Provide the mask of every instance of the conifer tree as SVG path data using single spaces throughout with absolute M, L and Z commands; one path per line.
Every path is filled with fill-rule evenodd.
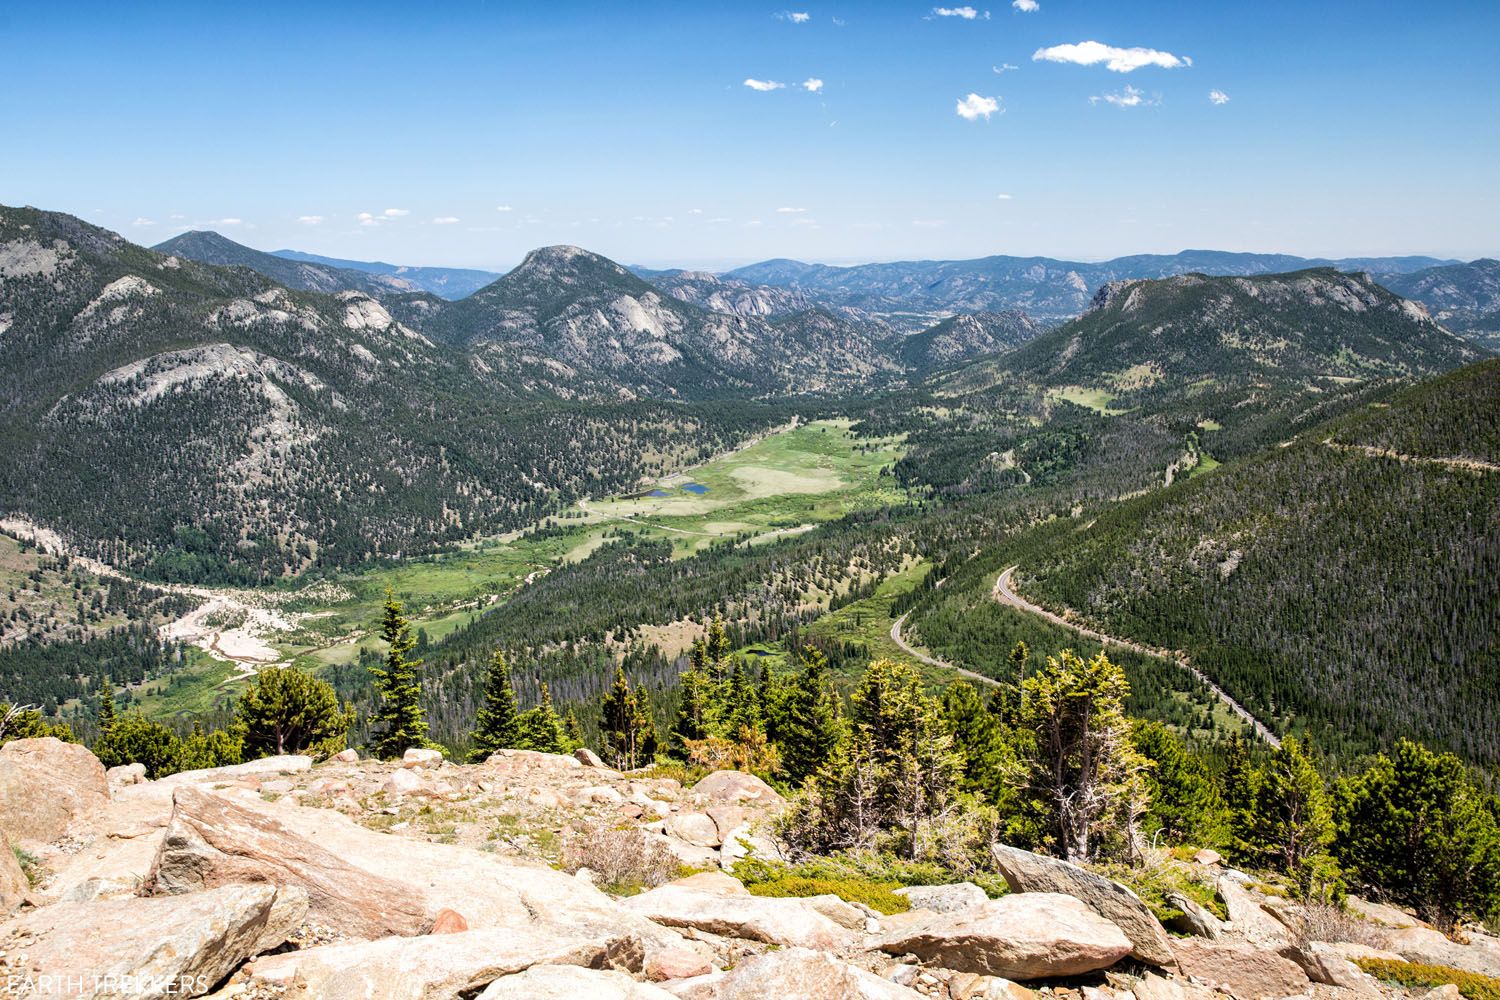
M 538 705 L 521 713 L 517 720 L 518 736 L 516 747 L 548 753 L 568 753 L 578 747 L 570 738 L 564 723 L 555 710 L 547 683 L 540 684 L 540 699 Z
M 614 685 L 604 698 L 601 715 L 601 754 L 620 770 L 630 770 L 650 761 L 655 752 L 655 739 L 654 726 L 648 711 L 641 705 L 626 676 L 623 667 L 618 667 Z
M 1146 831 L 1154 842 L 1158 833 L 1170 844 L 1188 844 L 1198 847 L 1226 849 L 1231 842 L 1231 820 L 1229 808 L 1203 761 L 1166 727 L 1156 722 L 1136 722 L 1132 735 L 1135 747 L 1152 764 L 1145 776 L 1150 803 Z
M 711 711 L 710 700 L 710 681 L 702 666 L 702 644 L 697 643 L 690 658 L 690 668 L 681 674 L 679 686 L 679 707 L 668 737 L 668 753 L 677 758 L 685 761 L 688 757 L 687 742 L 701 740 L 707 736 Z
M 242 729 L 244 753 L 251 759 L 278 754 L 301 754 L 322 744 L 325 751 L 344 741 L 354 721 L 353 709 L 340 706 L 335 690 L 331 685 L 295 667 L 268 667 L 259 672 L 236 702 L 236 718 Z
M 370 668 L 381 703 L 372 718 L 372 750 L 377 757 L 389 759 L 401 756 L 407 749 L 427 747 L 430 743 L 425 715 L 421 702 L 420 661 L 409 658 L 416 644 L 401 604 L 387 589 L 380 634 L 389 646 L 383 666 Z
M 976 688 L 965 680 L 950 685 L 944 693 L 942 711 L 945 724 L 957 747 L 962 750 L 965 761 L 961 786 L 964 791 L 980 793 L 997 805 L 1011 801 L 1015 784 L 1019 781 L 1018 763 L 1011 745 L 1006 741 L 1004 727 Z
M 723 687 L 722 710 L 720 715 L 724 736 L 737 740 L 744 729 L 762 730 L 763 722 L 757 689 L 751 681 L 742 658 L 736 658 L 727 682 Z
M 106 676 L 100 681 L 99 705 L 97 715 L 97 723 L 101 736 L 107 735 L 116 720 L 116 711 L 113 693 L 113 685 L 111 679 Z
M 477 713 L 469 758 L 472 763 L 481 762 L 499 750 L 518 746 L 520 736 L 519 715 L 508 664 L 502 651 L 496 649 L 493 654 L 486 675 L 486 683 L 483 703 Z
M 1334 834 L 1333 815 L 1325 784 L 1302 743 L 1294 737 L 1287 737 L 1268 759 L 1259 780 L 1244 840 L 1251 852 L 1262 863 L 1292 878 L 1301 896 L 1320 895 L 1337 880 L 1328 849 Z
M 782 769 L 788 781 L 794 785 L 800 784 L 828 762 L 838 745 L 841 734 L 835 699 L 826 679 L 827 657 L 813 645 L 804 645 L 799 654 L 801 670 L 785 692 L 777 742 L 780 749 Z

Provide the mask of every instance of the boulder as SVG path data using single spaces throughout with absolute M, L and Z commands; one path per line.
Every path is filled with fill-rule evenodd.
M 868 916 L 865 911 L 853 905 L 836 895 L 824 894 L 815 896 L 801 897 L 804 904 L 848 930 L 864 932 Z
M 511 771 L 529 767 L 540 767 L 566 769 L 579 769 L 586 766 L 573 755 L 554 754 L 536 751 L 515 749 L 501 749 L 486 759 L 485 764 L 507 771 Z
M 1481 934 L 1473 934 L 1468 944 L 1457 943 L 1437 931 L 1422 927 L 1412 927 L 1392 932 L 1388 947 L 1410 962 L 1448 966 L 1493 977 L 1500 977 L 1500 942 Z
M 1213 939 L 1220 937 L 1227 929 L 1224 923 L 1208 910 L 1181 893 L 1169 892 L 1165 898 L 1167 904 L 1179 911 L 1179 915 L 1168 921 L 1168 926 L 1181 933 Z
M 1382 996 L 1374 980 L 1336 950 L 1322 942 L 1313 942 L 1301 945 L 1290 944 L 1280 949 L 1279 954 L 1297 964 L 1312 982 L 1338 987 L 1376 998 Z
M 425 748 L 409 748 L 403 753 L 402 762 L 402 768 L 437 768 L 443 763 L 443 754 L 440 750 Z
M 1265 906 L 1254 892 L 1246 888 L 1236 880 L 1228 878 L 1220 878 L 1218 882 L 1218 894 L 1225 904 L 1233 930 L 1254 942 L 1274 949 L 1288 943 L 1291 938 L 1290 929 L 1276 916 L 1274 911 Z
M 83 831 L 109 802 L 109 787 L 104 767 L 87 748 L 51 737 L 12 740 L 0 747 L 0 830 L 14 843 L 53 843 L 77 831 Z
M 1131 940 L 1133 956 L 1152 965 L 1170 967 L 1174 961 L 1171 942 L 1163 927 L 1145 904 L 1128 887 L 1069 863 L 998 843 L 991 846 L 999 870 L 1014 893 L 1061 893 L 1081 900 L 1096 913 L 1119 928 Z
M 304 887 L 314 919 L 354 937 L 371 938 L 422 933 L 431 923 L 424 895 L 412 887 L 358 867 L 324 847 L 298 835 L 272 819 L 190 785 L 175 789 L 173 815 L 145 883 L 152 894 L 180 894 L 235 883 L 268 883 Z
M 242 885 L 218 888 L 179 897 L 125 899 L 84 903 L 58 903 L 27 913 L 6 926 L 7 930 L 25 940 L 26 967 L 34 981 L 47 977 L 82 983 L 81 995 L 127 995 L 143 997 L 198 996 L 206 993 L 247 959 L 281 945 L 307 917 L 307 896 L 299 889 Z M 116 993 L 113 983 L 130 977 L 139 988 Z
M 1197 938 L 1188 938 L 1175 941 L 1175 950 L 1181 972 L 1238 1000 L 1263 1000 L 1293 996 L 1308 992 L 1312 983 L 1297 964 L 1263 947 L 1248 942 L 1213 941 Z
M 295 986 L 307 997 L 376 998 L 383 1000 L 433 1000 L 477 993 L 499 977 L 517 974 L 535 965 L 580 965 L 589 967 L 639 969 L 643 960 L 640 942 L 627 933 L 599 933 L 553 926 L 520 933 L 511 928 L 478 930 L 421 938 L 390 937 L 372 941 L 333 944 L 263 957 L 248 967 L 247 986 L 288 990 Z
M 947 982 L 948 995 L 951 1000 L 1037 1000 L 1038 994 L 1031 990 L 1018 984 L 999 977 L 975 975 L 970 973 L 956 973 Z
M 1407 912 L 1392 906 L 1367 900 L 1350 894 L 1346 900 L 1347 908 L 1362 918 L 1391 928 L 1402 929 L 1413 927 L 1428 927 L 1429 925 Z
M 799 948 L 787 948 L 747 959 L 709 985 L 712 991 L 693 994 L 715 1000 L 868 1000 L 916 1000 L 921 995 L 912 990 L 849 964 L 823 952 Z
M 723 835 L 722 842 L 719 853 L 719 864 L 725 871 L 731 871 L 737 862 L 748 857 L 766 860 L 787 860 L 778 845 L 768 838 L 755 834 L 750 823 L 742 823 Z
M 392 772 L 382 785 L 381 790 L 389 795 L 400 796 L 419 794 L 425 790 L 424 782 L 420 776 L 412 771 L 403 768 Z
M 717 825 L 711 817 L 704 813 L 678 813 L 667 818 L 665 822 L 665 833 L 693 846 L 715 848 L 721 844 L 721 836 Z
M 907 897 L 913 909 L 922 908 L 937 913 L 950 913 L 982 904 L 989 898 L 983 889 L 969 881 L 943 885 L 903 887 L 895 890 L 896 894 Z
M 111 790 L 142 783 L 146 780 L 146 767 L 140 763 L 130 763 L 109 768 L 106 772 L 107 783 Z
M 1078 975 L 1109 967 L 1132 952 L 1132 943 L 1122 930 L 1075 897 L 1055 893 L 1031 892 L 1007 896 L 951 913 L 937 915 L 890 930 L 876 944 L 881 950 L 897 955 L 914 954 L 924 962 L 949 969 L 1024 981 L 1034 979 Z
M 850 936 L 847 930 L 798 899 L 760 897 L 730 893 L 677 883 L 670 883 L 622 901 L 624 907 L 657 923 L 670 927 L 687 927 L 716 934 L 781 945 L 833 950 L 847 943 Z
M 333 755 L 329 760 L 340 763 L 353 763 L 358 762 L 360 758 L 357 750 L 353 748 L 346 748 Z
M 586 766 L 596 768 L 604 768 L 605 766 L 601 758 L 593 751 L 587 748 L 580 748 L 574 751 L 574 757 L 579 761 Z
M 0 920 L 15 911 L 23 902 L 30 889 L 29 881 L 21 867 L 13 848 L 3 830 L 0 830 Z
M 1214 850 L 1205 848 L 1198 851 L 1194 854 L 1193 859 L 1196 863 L 1202 866 L 1211 866 L 1220 864 L 1223 860 L 1222 856 Z
M 273 777 L 279 775 L 306 773 L 312 769 L 312 757 L 304 755 L 276 755 L 222 767 L 179 772 L 159 780 L 159 784 L 170 786 L 185 784 L 214 783 L 226 784 L 246 779 Z
M 1370 959 L 1385 961 L 1405 961 L 1402 956 L 1394 952 L 1351 942 L 1318 942 L 1321 946 L 1335 953 L 1351 962 Z
M 450 908 L 443 908 L 436 915 L 427 933 L 433 935 L 455 933 L 460 933 L 469 929 L 467 921 L 461 914 Z
M 708 974 L 713 971 L 713 963 L 708 957 L 690 948 L 678 948 L 664 949 L 647 959 L 644 971 L 647 978 L 655 982 L 686 979 Z
M 492 982 L 479 996 L 480 1000 L 626 1000 L 675 1000 L 672 995 L 654 984 L 639 982 L 618 971 L 585 969 L 576 966 L 538 965 L 518 974 L 505 976 Z
M 690 791 L 708 801 L 732 804 L 748 803 L 757 805 L 779 807 L 785 804 L 784 798 L 761 779 L 749 773 L 730 770 L 719 770 L 711 773 L 699 781 Z

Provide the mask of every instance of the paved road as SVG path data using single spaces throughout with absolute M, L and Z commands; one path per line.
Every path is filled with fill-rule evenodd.
M 1110 636 L 1079 625 L 1028 601 L 1013 590 L 1013 575 L 1018 566 L 1013 565 L 998 575 L 992 595 L 1001 603 L 1042 617 L 1053 623 L 1067 628 L 1106 644 L 1128 649 L 1149 656 L 1170 660 L 1191 673 L 1206 686 L 1235 714 L 1249 724 L 1262 739 L 1273 746 L 1279 746 L 1280 742 L 1275 733 L 1253 716 L 1250 712 L 1181 655 Z
M 1002 686 L 1002 682 L 990 677 L 962 668 L 919 651 L 907 643 L 902 636 L 901 631 L 902 626 L 910 611 L 900 616 L 893 624 L 890 634 L 891 639 L 908 655 L 930 665 L 954 671 L 964 677 L 988 685 L 997 687 Z

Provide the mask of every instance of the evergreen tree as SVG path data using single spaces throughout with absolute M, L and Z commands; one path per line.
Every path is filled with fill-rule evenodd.
M 117 715 L 109 731 L 96 742 L 93 751 L 106 768 L 135 763 L 144 765 L 147 777 L 153 780 L 175 772 L 179 748 L 177 737 L 167 726 L 147 719 L 140 712 L 128 711 Z
M 403 614 L 403 607 L 387 589 L 380 634 L 389 647 L 382 667 L 371 667 L 380 704 L 371 720 L 374 755 L 383 759 L 399 758 L 408 748 L 429 746 L 428 728 L 421 702 L 420 660 L 410 659 L 415 643 L 410 626 Z
M 236 717 L 243 730 L 243 751 L 251 759 L 277 754 L 302 754 L 316 747 L 326 752 L 341 749 L 354 720 L 352 709 L 341 708 L 332 685 L 294 667 L 267 667 L 256 675 L 235 704 Z
M 1337 876 L 1328 849 L 1335 832 L 1330 800 L 1322 778 L 1300 740 L 1290 736 L 1270 755 L 1260 777 L 1242 840 L 1258 861 L 1292 878 L 1300 896 L 1322 896 L 1337 885 Z
M 580 745 L 570 738 L 564 723 L 555 710 L 548 686 L 543 682 L 540 687 L 540 700 L 538 705 L 521 713 L 517 720 L 518 737 L 515 744 L 518 748 L 549 753 L 569 753 Z
M 630 770 L 649 762 L 655 754 L 655 737 L 654 728 L 649 712 L 641 705 L 626 676 L 623 667 L 618 667 L 614 685 L 604 698 L 601 715 L 601 755 L 620 770 Z
M 722 709 L 720 715 L 723 735 L 731 739 L 738 739 L 742 730 L 762 730 L 763 720 L 756 687 L 752 684 L 742 659 L 736 658 L 727 683 L 723 685 Z
M 681 674 L 679 685 L 679 707 L 668 736 L 668 753 L 678 759 L 687 761 L 689 753 L 686 743 L 704 739 L 708 734 L 710 710 L 710 680 L 702 668 L 701 643 L 694 648 L 695 656 L 690 656 L 690 668 Z
M 1153 842 L 1159 833 L 1169 844 L 1188 844 L 1199 847 L 1227 849 L 1231 840 L 1231 817 L 1229 808 L 1202 759 L 1191 751 L 1178 737 L 1160 723 L 1137 721 L 1132 734 L 1135 747 L 1152 766 L 1144 773 L 1150 806 L 1146 821 Z
M 502 651 L 496 649 L 492 655 L 486 676 L 484 700 L 476 716 L 469 759 L 474 763 L 481 762 L 500 749 L 517 747 L 520 736 L 519 715 L 508 664 Z
M 1435 754 L 1419 744 L 1402 739 L 1391 756 L 1380 755 L 1366 772 L 1341 781 L 1337 792 L 1335 853 L 1346 874 L 1363 889 L 1414 907 L 1423 918 L 1447 931 L 1462 917 L 1482 919 L 1500 916 L 1500 839 L 1494 799 L 1477 787 L 1458 758 L 1450 754 Z
M 99 686 L 99 703 L 96 720 L 101 735 L 107 734 L 116 720 L 116 712 L 113 694 L 113 685 L 109 677 L 105 676 L 101 680 Z
M 782 698 L 782 710 L 777 743 L 780 750 L 782 770 L 788 782 L 798 786 L 830 760 L 839 743 L 842 730 L 838 719 L 836 697 L 826 680 L 827 657 L 814 646 L 804 645 L 799 654 L 801 670 Z
M 1020 777 L 1014 750 L 1006 739 L 1003 725 L 976 688 L 965 680 L 950 685 L 944 693 L 942 711 L 945 724 L 964 757 L 964 768 L 961 786 L 964 791 L 983 794 L 989 801 L 998 805 L 1011 803 Z

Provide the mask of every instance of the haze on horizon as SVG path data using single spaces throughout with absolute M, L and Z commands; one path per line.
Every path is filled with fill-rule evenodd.
M 72 212 L 147 245 L 189 229 L 212 229 L 259 249 L 293 248 L 337 257 L 507 269 L 535 246 L 570 242 L 630 263 L 718 268 L 775 256 L 837 263 L 1015 254 L 1086 260 L 1199 248 L 1337 257 L 1412 254 L 1462 258 L 1497 255 L 1500 68 L 1488 50 L 1500 31 L 1500 6 L 1483 2 L 1200 5 L 1023 0 L 949 7 L 917 3 L 680 5 L 458 3 L 419 13 L 396 4 L 262 5 L 241 11 L 167 2 L 139 10 L 90 2 L 63 7 L 22 0 L 0 19 L 10 95 L 0 201 Z

